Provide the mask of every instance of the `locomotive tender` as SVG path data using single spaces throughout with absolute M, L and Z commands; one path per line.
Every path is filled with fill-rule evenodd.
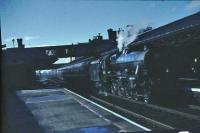
M 125 49 L 121 53 L 116 49 L 95 56 L 84 58 L 80 60 L 74 61 L 61 68 L 53 70 L 55 74 L 54 77 L 64 80 L 67 84 L 74 85 L 79 85 L 79 87 L 83 92 L 97 94 L 107 92 L 111 94 L 143 101 L 147 103 L 163 98 L 175 98 L 185 94 L 185 90 L 194 87 L 200 87 L 200 18 L 200 13 L 198 13 L 183 19 L 154 30 L 149 31 L 138 36 L 138 38 Z M 175 29 L 172 27 L 179 27 L 170 33 L 167 29 Z M 172 45 L 173 43 L 177 44 Z

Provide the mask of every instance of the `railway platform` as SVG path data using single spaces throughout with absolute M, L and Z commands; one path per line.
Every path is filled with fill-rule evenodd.
M 114 112 L 106 108 L 105 108 L 98 104 L 93 102 L 88 99 L 81 96 L 67 89 L 63 88 L 56 88 L 54 89 L 48 89 L 26 90 L 21 90 L 16 92 L 18 97 L 25 103 L 25 105 L 37 121 L 38 125 L 42 128 L 45 133 L 86 133 L 97 132 L 101 133 L 114 132 L 128 132 L 147 131 L 151 130 Z

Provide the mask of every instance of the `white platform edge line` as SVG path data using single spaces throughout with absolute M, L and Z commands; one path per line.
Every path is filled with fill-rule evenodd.
M 129 119 L 125 117 L 110 110 L 92 101 L 86 98 L 81 96 L 81 95 L 75 93 L 65 88 L 63 89 L 83 99 L 101 108 L 107 111 L 120 118 L 136 126 L 141 128 L 142 129 L 146 131 L 152 131 L 150 129 L 143 126 L 137 123 L 132 121 Z

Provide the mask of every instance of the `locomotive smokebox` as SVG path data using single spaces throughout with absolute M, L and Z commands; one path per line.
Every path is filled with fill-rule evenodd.
M 116 41 L 116 36 L 117 38 L 116 31 L 113 31 L 113 29 L 108 29 L 107 32 L 108 32 L 108 36 L 109 40 L 113 42 Z
M 18 38 L 17 40 L 18 46 L 18 48 L 24 48 L 23 41 L 23 39 L 22 38 Z

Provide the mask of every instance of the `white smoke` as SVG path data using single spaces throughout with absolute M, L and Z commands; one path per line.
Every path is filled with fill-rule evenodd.
M 121 50 L 122 52 L 123 47 L 124 49 L 125 40 L 124 42 L 125 38 L 126 38 L 123 30 L 120 30 L 118 34 L 118 38 L 117 39 L 118 45 L 117 46 L 120 52 Z
M 117 40 L 118 44 L 118 48 L 120 52 L 126 47 L 127 47 L 127 45 L 134 41 L 136 39 L 137 35 L 137 31 L 135 30 L 134 29 L 133 25 L 127 25 L 126 29 L 125 31 L 121 30 L 119 32 Z

